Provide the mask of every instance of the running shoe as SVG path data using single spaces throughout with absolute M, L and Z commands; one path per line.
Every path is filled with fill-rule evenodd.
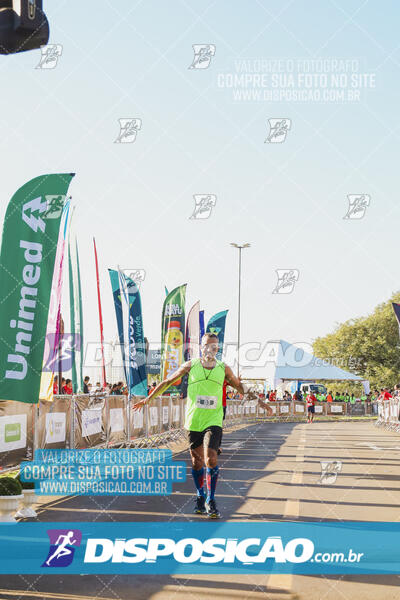
M 193 509 L 194 514 L 204 514 L 206 513 L 205 502 L 205 497 L 203 496 L 198 496 L 196 499 L 194 510 Z
M 218 510 L 214 499 L 209 500 L 211 501 L 205 503 L 205 506 L 207 514 L 209 518 L 213 518 L 215 519 L 220 518 L 220 513 Z

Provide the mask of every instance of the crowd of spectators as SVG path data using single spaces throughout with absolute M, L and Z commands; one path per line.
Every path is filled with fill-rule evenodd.
M 353 392 L 338 392 L 334 393 L 330 391 L 326 394 L 314 394 L 316 401 L 325 402 L 344 402 L 352 404 L 359 402 L 373 402 L 386 400 L 392 397 L 399 396 L 400 398 L 400 384 L 395 386 L 395 390 L 391 391 L 387 388 L 383 388 L 379 391 L 375 390 L 366 394 L 356 396 Z M 266 401 L 273 402 L 277 400 L 289 401 L 293 400 L 298 401 L 305 401 L 306 398 L 301 391 L 295 391 L 293 395 L 289 391 L 284 391 L 281 398 L 277 396 L 277 390 L 272 390 L 266 393 Z
M 400 384 L 398 384 L 392 389 L 383 386 L 380 390 L 376 389 L 372 392 L 358 396 L 347 391 L 334 393 L 330 391 L 326 394 L 314 394 L 316 401 L 325 402 L 344 402 L 353 404 L 357 402 L 380 402 L 395 397 L 400 397 Z M 83 394 L 90 394 L 123 395 L 128 395 L 128 390 L 126 385 L 121 381 L 115 384 L 107 383 L 105 389 L 98 381 L 93 388 L 89 375 L 84 377 Z M 277 389 L 258 394 L 259 398 L 266 401 L 273 402 L 278 400 L 289 401 L 293 400 L 298 401 L 305 401 L 306 398 L 301 391 L 295 391 L 293 395 L 288 391 L 284 391 L 282 398 L 278 396 Z M 59 393 L 58 379 L 58 375 L 54 375 L 53 394 L 70 395 L 74 394 L 71 379 L 61 378 L 61 390 Z M 239 400 L 242 398 L 240 394 L 229 388 L 228 389 L 226 398 Z M 156 387 L 157 383 L 153 381 L 148 387 L 147 392 L 148 394 Z

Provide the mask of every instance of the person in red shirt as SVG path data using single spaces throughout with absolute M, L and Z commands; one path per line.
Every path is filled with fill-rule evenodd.
M 64 395 L 72 395 L 73 391 L 71 379 L 66 379 L 66 381 L 62 391 Z
M 382 399 L 384 400 L 388 400 L 393 397 L 388 390 L 388 388 L 384 388 L 383 390 Z
M 58 394 L 58 375 L 54 376 L 53 385 L 53 394 Z
M 306 400 L 307 410 L 308 414 L 307 423 L 312 423 L 313 421 L 315 410 L 315 405 L 316 399 L 315 394 L 311 393 L 307 395 Z
M 269 399 L 270 403 L 272 401 L 276 401 L 276 390 L 272 391 L 271 391 L 269 395 Z
M 329 392 L 326 399 L 327 402 L 333 402 L 333 399 L 332 394 L 333 393 Z

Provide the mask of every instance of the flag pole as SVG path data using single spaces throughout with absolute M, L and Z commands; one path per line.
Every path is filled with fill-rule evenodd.
M 106 386 L 106 373 L 105 369 L 104 346 L 103 321 L 102 314 L 101 302 L 100 289 L 99 274 L 97 252 L 95 238 L 93 238 L 94 250 L 95 262 L 96 270 L 97 290 L 98 302 L 99 316 L 100 332 L 101 350 L 102 364 L 102 368 L 103 390 Z

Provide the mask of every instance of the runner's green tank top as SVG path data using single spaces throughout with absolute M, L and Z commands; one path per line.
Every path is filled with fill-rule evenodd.
M 202 365 L 200 359 L 194 359 L 191 363 L 191 368 L 188 375 L 188 381 L 187 398 L 185 420 L 185 429 L 192 431 L 202 431 L 211 426 L 217 426 L 222 427 L 223 415 L 222 394 L 223 396 L 223 385 L 225 377 L 225 365 L 222 361 L 216 360 L 216 366 L 212 369 L 205 369 Z

